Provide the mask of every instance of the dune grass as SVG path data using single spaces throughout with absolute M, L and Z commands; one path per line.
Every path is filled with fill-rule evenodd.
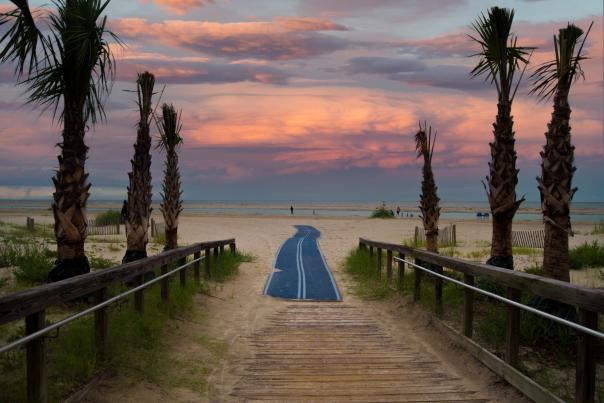
M 114 210 L 108 210 L 98 214 L 95 218 L 95 225 L 100 226 L 115 225 L 120 224 L 121 220 L 121 215 L 120 211 Z
M 371 218 L 394 218 L 395 216 L 393 211 L 384 207 L 379 207 L 374 210 L 371 215 Z
M 104 372 L 129 382 L 145 381 L 155 383 L 188 381 L 181 376 L 176 379 L 166 378 L 167 366 L 179 365 L 165 353 L 171 335 L 164 330 L 171 320 L 190 317 L 195 311 L 193 296 L 201 291 L 203 286 L 189 280 L 186 287 L 179 287 L 177 274 L 171 278 L 169 303 L 162 303 L 158 283 L 145 291 L 144 315 L 140 315 L 134 311 L 133 295 L 112 305 L 109 310 L 107 345 L 104 356 L 96 347 L 94 335 L 94 316 L 88 316 L 61 328 L 57 338 L 50 338 L 48 342 L 49 386 L 50 401 L 59 401 L 66 397 L 76 388 L 89 380 L 97 373 Z M 21 348 L 0 355 L 0 402 L 25 402 L 27 397 L 25 385 L 25 354 Z M 224 253 L 215 261 L 212 272 L 223 281 L 236 274 L 239 263 L 252 260 L 252 255 Z M 210 340 L 199 340 L 198 344 L 207 346 L 213 355 L 225 354 L 226 344 Z M 9 336 L 9 341 L 21 337 L 24 333 L 23 327 L 19 327 Z M 125 286 L 113 286 L 108 294 L 115 295 L 125 290 Z M 203 368 L 190 381 L 199 384 Z M 83 305 L 69 307 L 75 311 L 83 309 Z
M 585 243 L 570 250 L 569 257 L 570 268 L 574 270 L 580 269 L 586 267 L 604 267 L 604 245 L 599 244 L 597 241 L 590 243 Z

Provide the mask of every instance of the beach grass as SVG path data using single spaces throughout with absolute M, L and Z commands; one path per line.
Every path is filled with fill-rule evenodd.
M 599 223 L 595 224 L 594 228 L 591 233 L 593 235 L 604 235 L 604 221 L 601 220 Z
M 97 374 L 106 373 L 131 383 L 143 381 L 163 385 L 196 384 L 198 389 L 204 385 L 201 375 L 209 373 L 209 363 L 198 363 L 195 374 L 171 374 L 181 365 L 167 353 L 170 343 L 175 342 L 166 330 L 174 320 L 188 320 L 197 312 L 193 297 L 203 290 L 203 285 L 198 285 L 193 281 L 188 281 L 185 287 L 178 286 L 178 276 L 171 277 L 170 297 L 167 303 L 162 303 L 159 285 L 151 286 L 145 293 L 144 315 L 140 315 L 134 309 L 133 295 L 112 305 L 109 309 L 107 344 L 103 355 L 96 347 L 94 335 L 94 316 L 87 316 L 61 328 L 57 338 L 50 338 L 48 344 L 49 382 L 49 401 L 60 401 Z M 26 402 L 25 357 L 24 350 L 16 349 L 0 355 L 0 402 L 10 395 L 10 402 Z M 235 255 L 224 253 L 214 263 L 212 273 L 222 281 L 236 274 L 240 263 L 254 259 L 251 255 L 243 253 Z M 224 355 L 228 347 L 225 343 L 204 337 L 198 344 L 207 349 L 214 362 Z M 22 326 L 13 330 L 7 341 L 16 340 L 25 334 Z M 112 286 L 109 291 L 109 295 L 115 295 L 125 290 L 125 286 Z M 70 307 L 74 312 L 83 309 L 85 304 Z
M 212 257 L 211 272 L 211 280 L 218 282 L 224 282 L 236 275 L 238 272 L 240 264 L 246 262 L 253 262 L 256 258 L 249 253 L 237 251 L 235 254 L 228 252 L 222 253 L 216 261 Z
M 395 216 L 393 211 L 384 207 L 379 207 L 374 210 L 371 215 L 371 218 L 386 218 L 391 219 L 389 218 L 394 218 Z
M 396 288 L 385 278 L 382 272 L 382 277 L 379 276 L 376 268 L 376 257 L 371 257 L 367 249 L 358 248 L 351 251 L 346 258 L 344 265 L 345 272 L 351 276 L 354 281 L 353 293 L 363 299 L 372 300 L 378 300 L 385 299 L 396 294 Z M 381 260 L 384 262 L 385 258 Z
M 581 245 L 570 250 L 569 257 L 570 268 L 574 270 L 580 269 L 586 267 L 604 267 L 604 245 L 600 244 L 595 240 L 591 243 L 586 242 Z
M 100 226 L 116 225 L 120 224 L 121 220 L 121 213 L 116 210 L 108 210 L 98 214 L 95 218 L 95 225 Z

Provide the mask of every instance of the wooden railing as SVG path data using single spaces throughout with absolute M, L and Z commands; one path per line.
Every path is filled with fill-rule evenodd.
M 442 274 L 444 268 L 463 274 L 463 283 L 473 286 L 476 277 L 484 278 L 506 288 L 506 299 L 519 302 L 523 292 L 571 305 L 578 309 L 578 324 L 597 331 L 598 315 L 604 313 L 604 290 L 581 287 L 568 283 L 525 273 L 467 261 L 401 245 L 374 241 L 361 238 L 359 242 L 359 248 L 368 248 L 371 256 L 377 251 L 377 271 L 382 272 L 382 251 L 386 251 L 386 266 L 387 276 L 391 278 L 395 253 L 399 259 L 397 260 L 399 281 L 403 281 L 405 265 L 400 259 L 409 260 L 413 257 L 418 265 L 430 264 L 432 271 Z M 596 368 L 597 338 L 577 330 L 576 393 L 576 402 L 594 402 Z M 520 308 L 509 304 L 507 311 L 506 337 L 504 361 L 512 367 L 517 367 L 520 342 Z M 464 336 L 471 339 L 473 335 L 474 303 L 475 292 L 465 288 L 463 296 L 462 327 Z M 434 282 L 436 314 L 440 314 L 443 308 L 442 293 L 442 279 L 435 277 Z M 416 302 L 420 299 L 422 271 L 414 267 L 414 286 L 413 297 Z
M 107 290 L 109 286 L 129 281 L 133 281 L 140 286 L 134 293 L 134 306 L 136 311 L 142 315 L 144 311 L 145 274 L 160 268 L 161 276 L 168 274 L 165 278 L 160 279 L 161 298 L 164 303 L 169 300 L 169 283 L 168 264 L 179 263 L 182 268 L 178 269 L 181 288 L 187 285 L 187 269 L 184 265 L 188 256 L 193 255 L 193 262 L 194 279 L 198 284 L 201 280 L 200 261 L 204 260 L 205 278 L 211 277 L 211 253 L 216 259 L 229 245 L 231 253 L 235 253 L 236 249 L 235 238 L 217 241 L 199 243 L 165 252 L 160 254 L 109 269 L 90 273 L 54 283 L 32 288 L 0 298 L 0 325 L 25 318 L 26 335 L 22 340 L 32 336 L 36 338 L 19 343 L 19 340 L 13 343 L 17 348 L 19 344 L 26 344 L 28 401 L 46 402 L 48 381 L 47 372 L 47 346 L 45 334 L 36 337 L 35 333 L 44 333 L 53 325 L 46 326 L 46 312 L 48 308 L 86 296 L 94 296 L 95 307 L 87 309 L 95 314 L 95 332 L 97 348 L 101 351 L 105 350 L 108 325 L 108 313 L 106 307 L 102 305 L 105 301 L 109 303 Z M 62 321 L 68 323 L 69 319 L 79 315 L 75 315 Z

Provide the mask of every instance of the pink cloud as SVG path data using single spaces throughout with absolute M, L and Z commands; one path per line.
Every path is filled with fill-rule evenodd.
M 142 4 L 148 3 L 152 3 L 156 4 L 166 11 L 179 15 L 184 15 L 193 9 L 202 7 L 208 5 L 214 4 L 214 0 L 141 0 Z

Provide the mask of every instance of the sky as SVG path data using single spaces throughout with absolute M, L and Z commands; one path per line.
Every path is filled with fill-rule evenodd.
M 604 148 L 603 9 L 602 0 L 521 0 L 496 2 L 475 0 L 112 0 L 107 10 L 109 26 L 121 39 L 125 46 L 112 45 L 117 65 L 117 77 L 106 103 L 107 120 L 90 128 L 85 139 L 90 148 L 87 164 L 94 199 L 124 199 L 136 131 L 137 112 L 134 93 L 136 73 L 147 70 L 155 74 L 158 92 L 165 88 L 160 102 L 172 103 L 182 114 L 184 144 L 179 153 L 185 199 L 208 200 L 362 201 L 398 200 L 411 201 L 419 199 L 422 161 L 417 160 L 413 138 L 420 121 L 426 121 L 438 133 L 433 164 L 440 197 L 443 201 L 487 201 L 482 182 L 487 174 L 497 98 L 496 89 L 481 79 L 470 79 L 469 74 L 478 58 L 468 57 L 479 49 L 469 38 L 471 23 L 491 6 L 515 8 L 514 32 L 521 46 L 537 46 L 513 106 L 519 174 L 518 194 L 539 201 L 536 178 L 540 173 L 540 155 L 553 105 L 529 94 L 530 74 L 539 64 L 553 58 L 553 35 L 570 21 L 586 29 L 591 21 L 595 22 L 585 47 L 584 79 L 577 82 L 570 95 L 572 140 L 576 148 L 575 201 L 604 202 Z M 0 65 L 0 198 L 50 197 L 61 126 L 52 120 L 52 113 L 25 104 L 24 88 L 16 86 L 11 65 Z M 155 199 L 159 198 L 163 156 L 154 149 L 152 170 Z M 0 0 L 0 10 L 12 9 L 10 2 Z M 29 0 L 33 8 L 49 2 Z

